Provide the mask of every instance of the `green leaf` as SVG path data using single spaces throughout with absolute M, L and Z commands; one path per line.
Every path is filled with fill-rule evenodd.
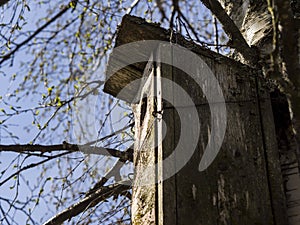
M 71 8 L 75 8 L 76 6 L 75 2 L 71 1 L 69 4 Z
M 94 48 L 95 46 L 89 43 L 88 46 L 90 48 Z
M 48 92 L 48 93 L 50 96 L 52 91 L 54 87 L 54 86 L 49 87 L 47 88 Z
M 56 103 L 58 107 L 62 106 L 62 103 L 59 97 L 56 97 L 55 99 L 55 103 Z

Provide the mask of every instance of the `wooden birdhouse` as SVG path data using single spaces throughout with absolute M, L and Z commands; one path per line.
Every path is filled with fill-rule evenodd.
M 132 51 L 113 50 L 108 66 L 109 75 L 103 91 L 132 104 L 135 117 L 135 145 L 134 154 L 135 180 L 132 193 L 132 224 L 137 225 L 148 225 L 152 224 L 167 225 L 255 225 L 287 225 L 286 200 L 283 188 L 282 175 L 270 96 L 264 80 L 260 73 L 227 57 L 215 53 L 161 27 L 157 24 L 147 23 L 144 19 L 126 15 L 123 20 L 118 32 L 115 49 L 127 43 L 140 42 Z M 200 63 L 193 57 L 187 58 L 177 54 L 177 50 L 168 45 L 182 46 L 186 52 L 190 52 L 200 58 Z M 157 40 L 166 42 L 156 43 L 151 50 L 140 51 L 139 47 L 144 40 Z M 214 76 L 215 82 L 206 76 L 209 71 Z M 223 97 L 224 102 L 214 96 L 219 94 Z M 137 58 L 147 59 L 141 63 Z M 173 65 L 183 65 L 182 69 Z

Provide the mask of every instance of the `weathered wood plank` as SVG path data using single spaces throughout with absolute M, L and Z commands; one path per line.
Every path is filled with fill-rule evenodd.
M 152 117 L 152 113 L 154 110 L 154 68 L 150 66 L 151 70 L 146 70 L 144 76 L 148 79 L 145 79 L 145 83 L 141 88 L 141 96 L 142 96 L 138 105 L 134 106 L 135 123 L 136 129 L 135 135 L 134 154 L 134 158 L 135 174 L 133 186 L 133 196 L 139 201 L 133 201 L 132 206 L 132 223 L 135 225 L 152 224 L 156 224 L 157 218 L 156 204 L 157 200 L 157 190 L 155 182 L 156 178 L 156 173 L 155 168 L 149 169 L 151 165 L 156 163 L 157 157 L 155 143 L 156 130 L 154 117 Z M 148 174 L 144 174 L 146 170 Z
M 227 109 L 227 131 L 220 152 L 212 164 L 207 170 L 202 172 L 198 171 L 199 163 L 211 132 L 211 120 L 209 105 L 201 89 L 208 88 L 210 84 L 207 80 L 201 88 L 187 75 L 180 70 L 164 64 L 158 64 L 157 74 L 176 83 L 187 92 L 194 102 L 198 112 L 201 130 L 197 147 L 191 159 L 186 159 L 185 148 L 176 153 L 175 168 L 180 159 L 189 161 L 176 175 L 153 186 L 134 189 L 133 197 L 135 202 L 139 205 L 147 204 L 154 208 L 155 218 L 149 222 L 148 210 L 133 210 L 133 224 L 160 224 L 167 225 L 172 224 L 183 225 L 187 224 L 224 225 L 228 224 L 233 225 L 243 224 L 286 225 L 286 216 L 280 171 L 276 145 L 274 127 L 268 125 L 272 119 L 272 112 L 268 92 L 260 93 L 267 88 L 262 85 L 256 86 L 264 82 L 256 72 L 246 67 L 242 68 L 220 63 L 211 59 L 206 59 L 219 83 L 223 91 Z M 192 126 L 182 134 L 180 121 L 185 120 L 194 123 L 190 113 L 190 106 L 185 103 L 180 93 L 175 91 L 173 86 L 167 85 L 163 79 L 161 85 L 162 99 L 174 97 L 174 104 L 180 107 L 183 112 L 180 117 L 174 107 L 168 101 L 163 104 L 163 113 L 162 118 L 168 129 L 161 146 L 158 142 L 158 148 L 148 146 L 147 153 L 143 153 L 147 159 L 135 158 L 137 164 L 147 165 L 154 164 L 155 148 L 158 152 L 156 156 L 159 162 L 170 155 L 178 143 L 180 135 L 186 135 L 190 137 L 189 141 L 196 139 L 197 127 Z M 153 97 L 153 101 L 147 100 L 147 104 L 154 104 L 154 106 L 148 106 L 144 120 L 153 123 L 151 136 L 140 135 L 145 132 L 145 126 L 139 123 L 141 115 L 136 117 L 137 121 L 136 130 L 141 133 L 137 137 L 137 142 L 155 143 L 159 140 L 157 134 L 163 135 L 162 126 L 154 126 L 153 114 L 158 110 L 156 104 L 154 95 L 147 93 Z M 167 170 L 174 168 L 163 166 L 152 172 L 160 179 Z M 153 92 L 157 94 L 158 89 L 155 76 L 152 81 L 154 85 Z M 219 102 L 213 102 L 214 107 L 218 107 Z M 144 87 L 143 93 L 150 91 Z M 136 109 L 135 114 L 142 113 Z M 180 60 L 175 56 L 172 60 Z M 137 107 L 142 108 L 142 102 Z M 196 62 L 190 61 L 191 66 Z M 189 146 L 188 142 L 183 146 Z M 262 116 L 267 118 L 262 120 Z
M 166 165 L 164 161 L 173 151 L 176 146 L 175 139 L 175 110 L 172 108 L 165 108 L 167 105 L 165 99 L 173 99 L 174 93 L 173 85 L 166 85 L 162 78 L 172 81 L 173 79 L 173 70 L 172 66 L 160 63 L 156 63 L 156 81 L 157 107 L 157 111 L 162 113 L 156 115 L 158 119 L 158 140 L 157 138 L 158 146 L 158 159 L 163 164 L 158 166 L 158 205 L 158 219 L 159 217 L 158 225 L 169 224 L 177 224 L 177 213 L 176 190 L 176 176 L 168 177 L 164 177 L 168 174 L 176 170 L 176 163 L 173 161 Z M 172 56 L 172 52 L 162 51 L 159 47 L 157 50 L 157 61 L 160 61 L 159 58 L 168 58 Z
M 173 70 L 174 81 L 187 91 L 197 106 L 198 112 L 201 122 L 201 132 L 198 146 L 192 158 L 184 168 L 176 175 L 177 185 L 177 200 L 178 224 L 229 224 L 233 225 L 238 224 L 275 224 L 270 197 L 268 180 L 264 155 L 263 137 L 261 133 L 260 114 L 258 106 L 258 99 L 256 95 L 256 81 L 257 73 L 246 68 L 243 69 L 225 64 L 220 64 L 212 59 L 209 63 L 222 89 L 226 103 L 227 113 L 227 132 L 219 154 L 211 166 L 206 171 L 199 173 L 198 166 L 209 136 L 211 131 L 210 112 L 207 101 L 200 88 L 212 88 L 209 82 L 203 82 L 203 86 L 199 88 L 192 79 L 181 71 L 176 69 Z M 178 121 L 175 126 L 177 140 L 181 134 L 180 131 L 180 124 Z M 192 125 L 190 133 L 184 134 L 193 137 Z M 175 94 L 175 98 L 180 102 L 181 96 Z M 186 116 L 189 117 L 189 108 L 186 106 Z M 197 194 L 196 199 L 192 192 L 194 188 Z M 196 62 L 187 61 L 192 67 Z M 267 114 L 272 114 L 272 111 L 268 109 Z M 280 179 L 280 175 L 276 178 Z

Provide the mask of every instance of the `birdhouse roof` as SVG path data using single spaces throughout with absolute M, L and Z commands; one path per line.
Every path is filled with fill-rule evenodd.
M 141 79 L 147 62 L 135 63 L 124 67 L 116 71 L 126 59 L 127 55 L 123 55 L 116 51 L 117 47 L 134 42 L 146 40 L 153 40 L 166 41 L 178 44 L 192 51 L 205 59 L 203 60 L 218 58 L 218 62 L 225 60 L 228 63 L 238 63 L 235 61 L 212 51 L 207 48 L 198 45 L 193 42 L 186 39 L 179 34 L 171 35 L 171 31 L 163 28 L 157 23 L 147 22 L 145 19 L 129 15 L 125 15 L 118 29 L 116 39 L 115 46 L 110 56 L 106 71 L 107 76 L 103 91 L 127 102 L 132 103 L 138 92 L 140 86 L 139 82 L 132 82 Z M 138 54 L 143 54 L 143 52 L 138 52 Z M 145 57 L 150 59 L 150 55 Z

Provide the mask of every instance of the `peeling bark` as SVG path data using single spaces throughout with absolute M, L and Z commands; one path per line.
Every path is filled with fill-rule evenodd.
M 271 16 L 268 11 L 267 5 L 267 1 L 262 0 L 250 1 L 252 0 L 239 1 L 223 0 L 219 0 L 226 12 L 234 22 L 241 32 L 243 36 L 247 42 L 249 46 L 256 46 L 259 50 L 263 58 L 265 55 L 269 54 L 272 49 L 270 49 L 270 34 L 272 29 L 272 25 Z
M 202 0 L 203 3 L 206 7 L 212 11 L 212 12 L 218 19 L 223 26 L 223 28 L 225 32 L 228 36 L 230 40 L 228 44 L 232 47 L 236 49 L 243 58 L 245 63 L 249 65 L 254 65 L 256 64 L 258 59 L 256 50 L 252 48 L 251 47 L 251 43 L 245 41 L 245 38 L 243 37 L 239 26 L 237 26 L 234 22 L 226 13 L 219 2 L 216 0 Z

